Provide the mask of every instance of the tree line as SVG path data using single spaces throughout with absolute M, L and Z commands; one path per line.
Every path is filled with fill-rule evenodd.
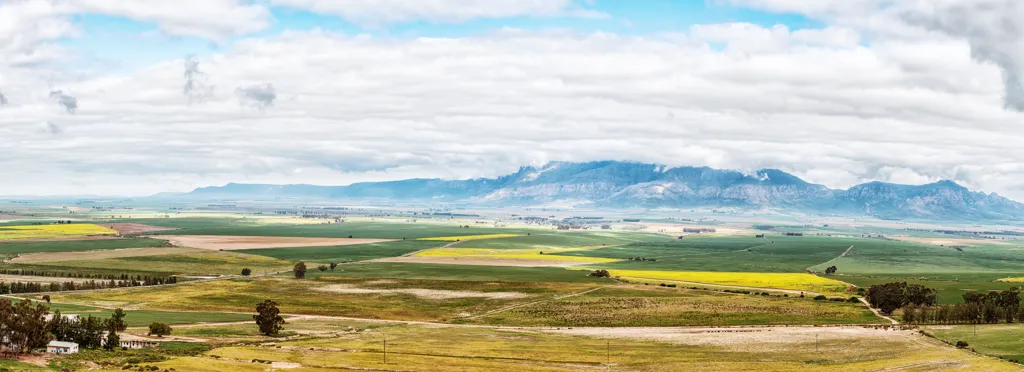
M 57 309 L 48 321 L 49 307 L 42 303 L 34 303 L 29 300 L 23 300 L 16 303 L 3 297 L 0 301 L 0 348 L 16 355 L 30 352 L 34 349 L 44 347 L 52 340 L 77 342 L 81 348 L 96 348 L 103 347 L 109 350 L 119 346 L 120 339 L 117 333 L 125 330 L 128 325 L 124 322 L 125 312 L 121 309 L 116 309 L 108 320 L 90 316 L 83 318 L 66 318 Z
M 68 281 L 59 283 L 55 282 L 48 283 L 34 282 L 13 282 L 9 283 L 0 281 L 0 294 L 13 294 L 66 291 L 87 290 L 146 286 L 177 283 L 175 277 L 163 278 L 147 278 L 141 281 L 133 280 L 120 280 L 98 281 L 94 280 L 78 282 Z
M 98 274 L 80 273 L 61 271 L 47 271 L 19 269 L 0 269 L 0 274 L 8 275 L 31 276 L 67 278 L 90 279 L 115 280 L 121 280 L 126 281 L 131 280 L 143 282 L 153 282 L 174 283 L 178 279 L 174 276 L 164 277 L 153 277 L 146 275 L 112 274 Z
M 902 309 L 902 319 L 905 323 L 928 324 L 958 324 L 1003 323 L 1024 322 L 1024 310 L 1021 306 L 1020 289 L 1016 287 L 1001 291 L 991 291 L 983 293 L 972 291 L 963 293 L 964 303 L 939 305 L 936 298 L 937 290 L 916 284 L 908 284 L 904 282 L 896 282 L 870 286 L 866 293 L 865 298 L 871 306 L 878 309 L 886 315 L 891 315 L 896 309 Z
M 972 291 L 962 294 L 965 303 L 948 305 L 932 306 L 919 306 L 911 304 L 903 308 L 903 321 L 907 323 L 928 324 L 986 324 L 1024 322 L 1024 309 L 1020 304 L 1020 289 L 1015 287 L 1008 290 L 982 293 Z

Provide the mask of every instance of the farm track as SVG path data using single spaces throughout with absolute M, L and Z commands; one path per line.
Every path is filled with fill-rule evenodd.
M 436 247 L 423 249 L 412 252 L 407 253 L 400 256 L 398 257 L 410 257 L 420 253 L 426 251 L 434 249 L 439 249 L 448 248 L 455 245 L 459 243 L 461 243 L 461 241 L 455 241 L 446 244 L 440 247 Z
M 862 303 L 877 316 L 884 319 L 888 320 L 891 324 L 900 324 L 899 322 L 892 318 L 888 316 L 883 315 L 878 309 L 872 308 L 868 302 L 863 298 L 858 298 L 858 300 Z
M 820 264 L 810 266 L 804 269 L 807 272 L 811 272 L 811 268 L 815 267 L 816 266 L 826 265 L 840 258 L 842 258 L 846 256 L 854 247 L 852 244 L 849 248 L 838 256 L 830 260 Z

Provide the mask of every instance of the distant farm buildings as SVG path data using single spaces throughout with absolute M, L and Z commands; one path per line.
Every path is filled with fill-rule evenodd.
M 704 233 L 714 233 L 718 231 L 714 228 L 690 228 L 688 227 L 683 229 L 684 234 L 685 233 L 693 233 L 697 234 Z
M 804 236 L 804 234 L 803 233 L 793 232 L 788 232 L 784 234 L 787 236 Z

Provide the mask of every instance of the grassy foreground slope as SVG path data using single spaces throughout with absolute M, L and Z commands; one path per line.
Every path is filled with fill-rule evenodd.
M 249 312 L 263 299 L 275 299 L 284 313 L 382 319 L 448 322 L 481 322 L 491 324 L 573 326 L 595 325 L 632 326 L 728 325 L 741 324 L 872 324 L 880 321 L 859 304 L 839 303 L 776 295 L 744 294 L 652 286 L 620 284 L 609 280 L 597 282 L 516 282 L 490 281 L 346 278 L 331 276 L 320 276 L 315 279 L 268 278 L 208 282 L 157 288 L 134 288 L 95 292 L 60 293 L 52 296 L 55 301 L 92 305 L 119 306 L 166 311 Z
M 965 370 L 1004 371 L 1018 370 L 1014 365 L 962 351 L 907 331 L 813 328 L 782 328 L 772 332 L 764 329 L 737 333 L 685 333 L 659 332 L 635 328 L 622 331 L 595 330 L 612 338 L 601 338 L 573 333 L 589 333 L 587 329 L 561 330 L 502 329 L 428 326 L 356 322 L 344 320 L 298 320 L 289 326 L 298 333 L 314 332 L 320 336 L 289 340 L 263 339 L 271 342 L 228 346 L 158 362 L 140 363 L 183 372 L 216 370 L 257 371 L 280 368 L 296 371 L 389 370 L 418 371 L 491 371 L 495 370 L 542 371 L 614 370 L 625 371 L 798 371 Z M 101 371 L 119 371 L 124 362 L 108 362 L 104 358 L 117 359 L 117 355 L 94 353 L 77 358 L 109 366 Z M 233 325 L 236 329 L 219 328 L 226 337 L 253 332 Z M 388 345 L 385 362 L 384 340 Z

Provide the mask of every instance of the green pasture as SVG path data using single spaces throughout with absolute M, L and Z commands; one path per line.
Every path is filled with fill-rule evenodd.
M 439 241 L 401 240 L 389 242 L 353 245 L 320 247 L 277 248 L 263 249 L 237 250 L 233 252 L 271 257 L 283 260 L 296 261 L 308 261 L 322 263 L 368 260 L 387 257 L 395 257 L 420 250 L 438 247 L 448 243 Z

